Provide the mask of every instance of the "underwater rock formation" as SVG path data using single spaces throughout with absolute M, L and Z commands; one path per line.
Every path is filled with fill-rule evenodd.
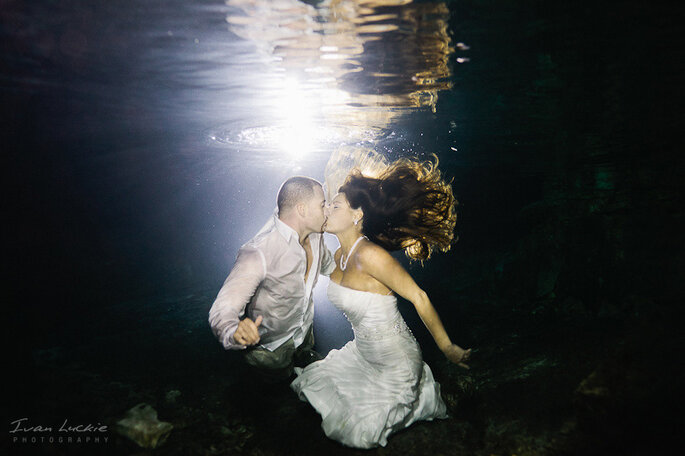
M 155 448 L 164 443 L 173 428 L 171 423 L 158 421 L 157 412 L 149 404 L 141 403 L 128 410 L 124 418 L 123 418 L 116 423 L 116 429 L 118 433 L 132 440 L 140 446 L 144 448 Z
M 181 392 L 178 390 L 173 389 L 167 392 L 165 396 L 165 399 L 168 404 L 172 404 L 176 403 L 176 399 L 180 396 L 181 396 Z

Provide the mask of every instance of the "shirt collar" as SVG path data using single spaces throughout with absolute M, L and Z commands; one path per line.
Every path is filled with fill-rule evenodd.
M 286 241 L 290 242 L 293 237 L 299 242 L 299 236 L 295 230 L 291 227 L 282 221 L 278 217 L 278 209 L 276 208 L 273 215 L 275 226 L 278 231 L 286 240 Z

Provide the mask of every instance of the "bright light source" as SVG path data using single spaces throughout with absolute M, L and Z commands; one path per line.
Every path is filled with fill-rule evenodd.
M 293 79 L 287 79 L 281 92 L 281 96 L 276 101 L 277 114 L 285 116 L 283 120 L 282 138 L 275 138 L 284 152 L 288 154 L 292 159 L 296 160 L 304 157 L 312 152 L 316 146 L 313 135 L 317 128 L 312 117 L 317 107 L 312 100 L 300 87 L 297 81 Z

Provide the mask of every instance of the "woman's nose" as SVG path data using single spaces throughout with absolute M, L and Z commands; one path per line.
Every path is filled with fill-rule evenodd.
M 328 218 L 330 214 L 330 206 L 328 205 L 327 204 L 324 208 L 324 216 Z

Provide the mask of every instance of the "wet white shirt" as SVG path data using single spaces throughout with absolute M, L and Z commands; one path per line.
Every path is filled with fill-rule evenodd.
M 280 220 L 275 213 L 254 238 L 241 247 L 234 266 L 219 292 L 209 312 L 209 323 L 215 335 L 226 349 L 245 349 L 245 345 L 237 344 L 233 337 L 240 320 L 245 314 L 254 321 L 260 314 L 263 318 L 259 329 L 261 347 L 272 351 L 292 337 L 296 347 L 302 343 L 313 322 L 313 307 L 312 292 L 320 274 L 330 275 L 335 268 L 333 257 L 323 241 L 323 233 L 312 233 L 308 237 L 312 252 L 312 262 L 308 276 L 305 281 L 306 263 L 306 252 L 299 242 L 299 237 L 296 231 Z

